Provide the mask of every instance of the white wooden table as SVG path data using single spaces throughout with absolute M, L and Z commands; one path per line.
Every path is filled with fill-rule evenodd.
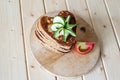
M 120 80 L 120 0 L 0 0 L 0 80 Z M 31 50 L 29 40 L 29 36 L 31 28 L 35 20 L 41 15 L 47 12 L 53 11 L 57 11 L 55 10 L 68 10 L 79 15 L 92 26 L 93 26 L 99 38 L 101 45 L 101 57 L 95 68 L 89 73 L 85 75 L 75 78 L 69 78 L 51 75 L 42 69 L 34 57 Z

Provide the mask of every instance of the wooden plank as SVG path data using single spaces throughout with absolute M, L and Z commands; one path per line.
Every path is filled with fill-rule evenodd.
M 64 10 L 68 9 L 66 7 L 65 0 L 60 0 L 62 1 L 58 0 L 44 0 L 44 1 L 46 12 L 50 12 L 55 11 Z
M 109 17 L 106 10 L 103 0 L 87 0 L 87 3 L 90 11 L 90 15 L 92 19 L 93 24 L 97 33 L 98 33 L 99 38 L 101 42 L 101 46 L 102 52 L 101 50 L 102 56 L 102 58 L 105 69 L 106 75 L 108 80 L 119 80 L 120 78 L 119 73 L 120 75 L 120 64 L 118 64 L 120 60 L 120 54 L 119 54 L 120 52 L 118 48 L 118 47 L 115 37 L 112 27 L 111 23 L 110 22 Z
M 22 13 L 23 25 L 24 33 L 25 45 L 26 49 L 27 65 L 29 77 L 29 80 L 55 80 L 54 76 L 51 75 L 44 70 L 43 69 L 38 63 L 36 59 L 35 59 L 31 50 L 30 43 L 30 38 L 29 40 L 30 36 L 30 32 L 33 24 L 37 18 L 39 18 L 40 15 L 44 14 L 44 9 L 43 0 L 21 0 L 21 9 Z
M 101 59 L 100 59 L 94 69 L 89 73 L 83 76 L 83 80 L 107 80 L 105 74 L 103 65 Z
M 72 78 L 68 77 L 58 77 L 58 80 L 82 80 L 82 78 L 80 77 L 70 77 Z
M 56 0 L 51 1 L 47 0 L 43 0 L 45 1 L 45 4 L 46 12 L 50 12 L 58 10 L 67 10 L 67 8 L 66 5 L 67 7 L 65 0 L 60 0 L 62 1 Z M 82 80 L 82 78 L 81 77 L 77 78 L 73 78 L 61 77 L 57 76 L 57 80 Z
M 46 39 L 44 38 L 50 38 L 48 39 L 52 38 L 47 34 L 44 33 L 46 33 L 42 28 L 40 25 L 36 25 L 40 22 L 40 18 L 39 21 L 38 19 L 34 25 L 33 24 L 34 28 L 33 28 L 31 33 L 30 37 L 31 35 L 30 41 L 31 39 L 31 47 L 33 51 L 33 53 L 40 64 L 44 67 L 49 71 L 61 76 L 62 75 L 68 77 L 77 77 L 84 73 L 89 72 L 94 66 L 98 60 L 100 53 L 100 48 L 97 41 L 96 40 L 96 44 L 94 48 L 94 49 L 89 55 L 83 56 L 78 55 L 75 51 L 72 51 L 67 54 L 59 54 L 52 51 L 53 48 L 56 48 L 55 43 L 55 42 L 53 43 L 52 48 L 47 49 L 42 47 L 42 44 L 46 43 L 46 44 L 48 45 L 45 45 L 46 47 L 51 45 L 49 41 L 53 40 L 51 39 L 52 40 L 47 40 L 46 42 Z M 90 33 L 93 30 L 89 30 L 87 29 L 91 29 L 91 27 L 85 22 L 81 22 L 77 28 L 79 30 L 80 30 L 80 27 L 84 25 L 84 26 L 87 30 L 89 33 L 87 33 L 85 34 L 88 35 L 92 36 L 91 40 L 92 39 L 94 42 L 97 37 L 92 37 L 95 36 L 96 36 L 95 33 L 90 34 Z M 34 33 L 36 29 L 36 27 L 38 32 L 39 32 L 39 31 L 45 35 L 43 36 L 47 36 L 45 37 L 42 37 L 38 34 L 37 35 L 39 36 L 39 40 Z M 53 15 L 51 16 L 55 16 L 59 13 L 54 14 L 56 13 L 48 13 L 50 14 L 45 14 L 50 16 Z M 81 34 L 83 35 L 83 31 L 78 31 L 81 33 L 78 34 L 77 32 L 78 35 Z M 80 20 L 78 21 L 81 21 L 81 18 L 76 18 Z M 38 27 L 40 28 L 38 30 L 37 26 Z M 49 42 L 48 44 L 47 43 L 47 42 Z M 43 41 L 45 42 L 42 42 Z
M 0 42 L 0 80 L 19 80 L 19 79 L 23 80 L 27 80 L 26 70 L 25 61 L 24 50 L 23 46 L 22 31 L 21 26 L 20 15 L 19 0 L 9 0 L 11 1 L 5 0 L 0 0 L 0 37 L 1 35 Z
M 105 2 L 106 8 L 109 10 L 107 10 L 112 23 L 114 31 L 115 31 L 116 37 L 118 41 L 119 45 L 120 48 L 120 26 L 119 28 L 120 24 L 120 0 L 104 0 Z
M 87 22 L 92 26 L 91 21 L 88 10 L 87 6 L 85 2 L 85 0 L 80 0 L 72 1 L 66 0 L 67 2 L 68 9 L 72 12 L 78 15 L 79 16 L 80 16 Z M 101 58 L 93 70 L 89 73 L 83 76 L 83 79 L 86 80 L 106 80 L 104 72 L 104 70 L 101 60 Z

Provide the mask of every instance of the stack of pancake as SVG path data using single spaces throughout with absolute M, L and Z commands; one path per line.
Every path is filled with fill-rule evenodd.
M 53 14 L 45 15 L 41 16 L 38 20 L 35 26 L 36 26 L 35 34 L 38 40 L 42 45 L 51 50 L 55 52 L 66 53 L 70 52 L 72 48 L 73 44 L 74 46 L 75 41 L 92 41 L 96 40 L 96 36 L 94 36 L 94 30 L 90 27 L 89 26 L 83 19 L 79 18 L 79 21 L 77 18 L 77 20 L 79 24 L 79 25 L 73 28 L 73 30 L 76 34 L 78 36 L 74 37 L 69 35 L 66 42 L 63 41 L 63 36 L 61 36 L 57 39 L 54 38 L 53 35 L 54 37 L 54 32 L 51 32 L 49 29 L 50 25 L 51 26 L 53 18 L 56 16 L 60 16 L 64 18 L 65 19 L 70 15 L 71 17 L 70 24 L 76 24 L 76 20 L 74 16 L 71 12 L 67 11 L 61 11 L 56 14 L 54 16 Z

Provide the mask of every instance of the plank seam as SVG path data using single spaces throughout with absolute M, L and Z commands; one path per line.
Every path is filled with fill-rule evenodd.
M 113 24 L 112 18 L 110 14 L 110 13 L 106 0 L 103 0 L 104 4 L 105 4 L 105 8 L 108 15 L 109 21 L 110 19 L 110 23 L 112 27 L 112 29 L 115 37 L 116 43 L 117 41 L 117 46 L 120 52 L 120 49 L 119 38 L 118 39 L 117 34 L 114 23 Z
M 68 9 L 68 7 L 67 0 L 65 0 L 65 4 L 67 11 Z
M 83 74 L 81 78 L 83 80 L 85 80 L 85 78 Z
M 23 22 L 23 18 L 21 17 L 23 17 L 22 13 L 21 0 L 19 0 L 20 13 L 21 26 L 22 32 L 23 43 L 24 51 L 24 55 L 26 67 L 26 70 L 27 80 L 30 80 L 28 76 L 29 76 L 28 73 L 28 67 L 27 64 L 28 66 L 27 59 L 26 55 L 27 57 L 26 52 L 25 40 L 24 35 Z
M 43 2 L 44 11 L 46 14 L 47 9 L 46 11 L 45 0 L 41 1 Z
M 105 68 L 103 62 L 102 56 L 100 57 L 102 61 L 101 62 L 103 66 L 103 72 L 104 70 L 106 80 L 109 80 L 107 76 Z
M 43 6 L 45 14 L 47 12 L 45 2 L 45 0 L 41 1 L 43 2 Z M 57 76 L 54 76 L 55 80 L 57 80 Z
M 57 80 L 57 76 L 55 76 L 55 80 Z
M 94 23 L 93 25 L 92 17 L 90 11 L 90 9 L 88 5 L 88 1 L 86 0 L 85 0 L 86 8 L 87 6 L 89 17 L 90 17 L 91 27 L 92 25 L 94 29 Z M 100 55 L 100 57 L 102 61 L 101 61 L 103 68 L 104 73 L 105 75 L 105 79 L 108 80 L 105 70 L 105 66 L 104 66 L 102 57 Z

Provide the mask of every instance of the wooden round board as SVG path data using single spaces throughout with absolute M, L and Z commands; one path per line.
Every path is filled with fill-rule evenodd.
M 87 73 L 94 67 L 98 60 L 100 53 L 100 49 L 98 41 L 97 40 L 94 48 L 89 54 L 85 55 L 81 55 L 77 53 L 73 50 L 70 51 L 72 52 L 66 53 L 57 53 L 50 50 L 44 46 L 40 43 L 39 42 L 39 41 L 35 34 L 36 24 L 38 20 L 34 23 L 32 30 L 31 29 L 30 40 L 31 48 L 35 57 L 41 66 L 48 71 L 56 75 L 68 77 L 73 77 L 80 76 L 86 73 Z M 53 13 L 52 15 L 54 15 Z

